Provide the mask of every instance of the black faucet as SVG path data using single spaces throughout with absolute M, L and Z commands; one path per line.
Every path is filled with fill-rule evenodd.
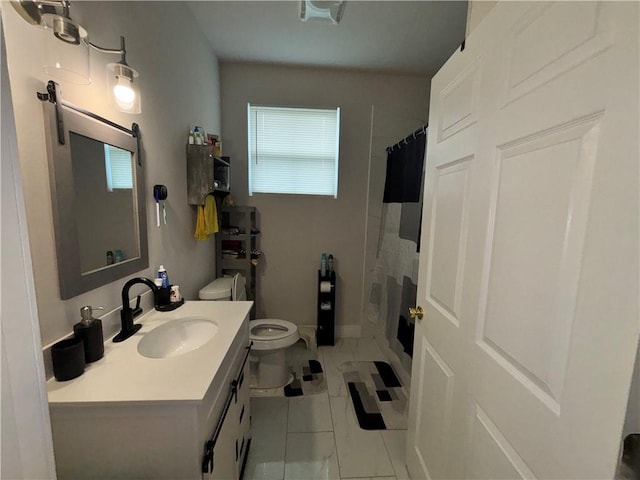
M 135 333 L 142 327 L 139 323 L 134 325 L 133 321 L 134 313 L 130 306 L 129 293 L 130 288 L 135 284 L 143 284 L 148 286 L 152 290 L 154 297 L 154 304 L 158 304 L 158 289 L 154 283 L 147 278 L 141 277 L 131 279 L 124 284 L 122 291 L 121 331 L 113 338 L 113 342 L 121 342 L 132 336 Z

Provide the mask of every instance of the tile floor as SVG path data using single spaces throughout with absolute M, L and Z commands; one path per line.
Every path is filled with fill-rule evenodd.
M 365 431 L 359 428 L 341 375 L 337 369 L 343 362 L 387 360 L 373 339 L 338 339 L 334 347 L 318 346 L 318 359 L 323 363 L 329 391 L 321 394 L 298 397 L 255 397 L 251 399 L 252 441 L 244 476 L 245 480 L 305 480 L 309 479 L 342 480 L 405 480 L 409 478 L 404 463 L 406 430 Z

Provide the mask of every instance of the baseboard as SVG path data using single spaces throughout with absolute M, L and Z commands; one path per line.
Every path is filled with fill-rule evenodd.
M 336 337 L 341 338 L 361 338 L 361 332 L 362 328 L 358 325 L 337 325 L 336 328 Z
M 335 332 L 336 338 L 360 338 L 362 329 L 360 325 L 339 325 L 335 327 Z M 316 326 L 314 325 L 298 325 L 298 329 L 301 334 L 305 333 L 309 335 L 313 335 L 315 338 Z

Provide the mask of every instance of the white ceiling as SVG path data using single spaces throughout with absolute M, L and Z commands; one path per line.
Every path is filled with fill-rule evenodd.
M 464 39 L 467 9 L 467 1 L 368 1 L 348 0 L 341 23 L 336 25 L 314 21 L 305 22 L 299 21 L 299 6 L 297 1 L 237 1 L 193 1 L 187 2 L 220 61 L 256 62 L 383 71 L 399 73 L 415 73 L 431 75 L 437 71 Z

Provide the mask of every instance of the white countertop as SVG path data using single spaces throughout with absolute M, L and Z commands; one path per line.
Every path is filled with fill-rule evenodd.
M 153 310 L 134 319 L 134 323 L 142 324 L 142 329 L 122 343 L 113 343 L 110 337 L 106 340 L 104 358 L 87 365 L 83 375 L 61 383 L 53 378 L 47 382 L 48 398 L 50 406 L 75 406 L 118 403 L 127 404 L 135 402 L 201 402 L 210 386 L 235 339 L 248 330 L 248 314 L 253 302 L 209 301 L 189 301 L 174 311 L 161 313 Z M 208 342 L 197 349 L 180 356 L 165 358 L 147 358 L 138 353 L 137 345 L 145 334 L 171 320 L 189 316 L 205 317 L 212 320 L 219 326 L 216 335 Z

